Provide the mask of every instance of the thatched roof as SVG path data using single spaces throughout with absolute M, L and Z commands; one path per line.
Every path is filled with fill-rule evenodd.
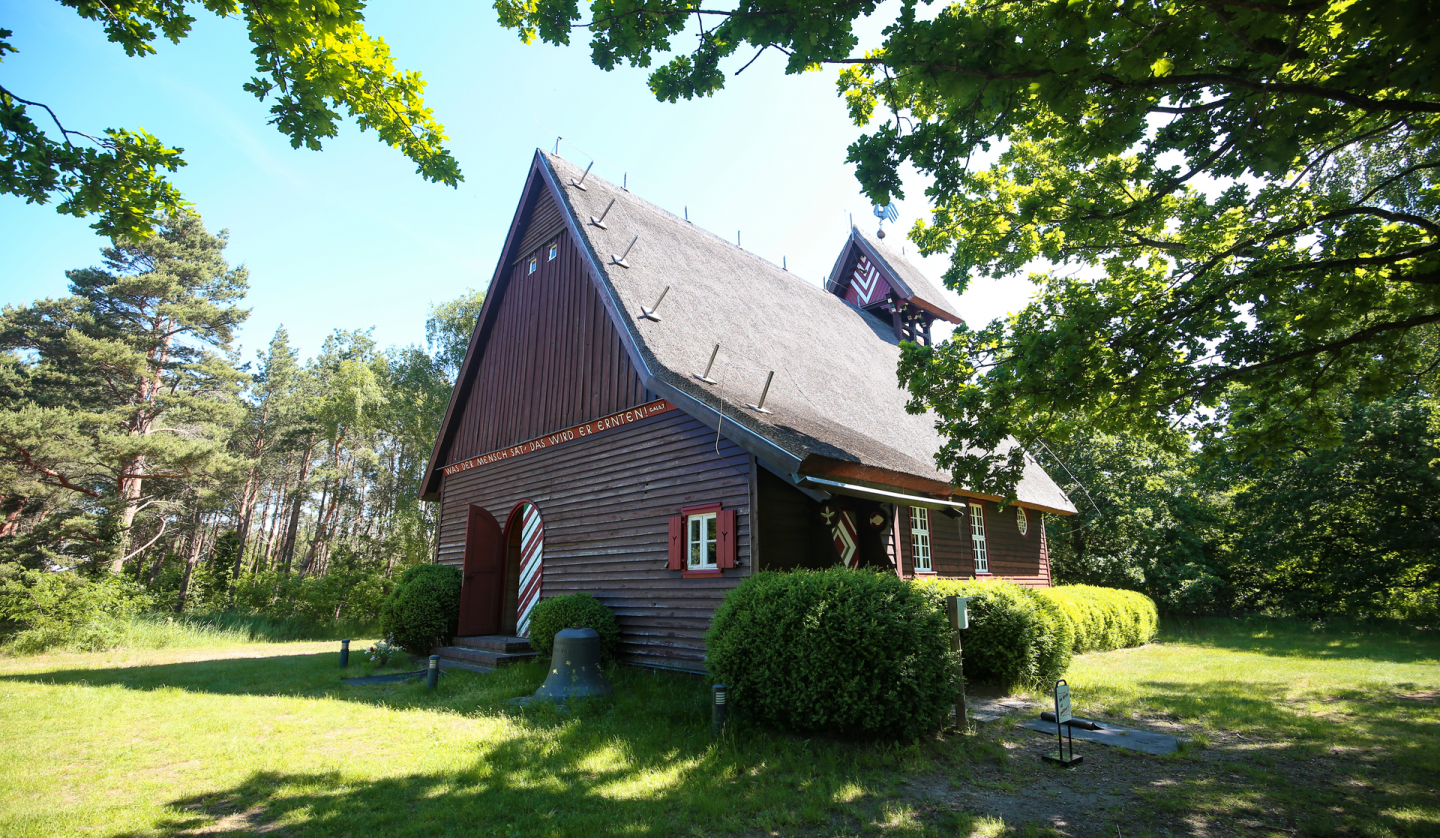
M 582 177 L 583 168 L 541 151 L 538 160 L 601 280 L 602 293 L 639 360 L 648 386 L 714 426 L 781 473 L 821 474 L 943 496 L 950 477 L 936 469 L 933 459 L 942 442 L 931 416 L 906 412 L 907 393 L 897 381 L 898 348 L 892 326 L 767 261 L 590 173 L 582 190 L 569 185 Z M 1020 503 L 1062 513 L 1075 511 L 1067 496 L 1037 464 L 1030 460 L 1017 492 Z M 944 300 L 917 270 L 874 239 L 860 234 L 914 295 L 940 308 Z M 757 402 L 769 371 L 775 372 L 762 413 L 746 407 Z M 720 344 L 709 385 L 697 379 Z M 654 306 L 664 292 L 656 322 L 641 317 L 643 310 Z M 589 221 L 604 211 L 614 201 L 601 229 Z M 613 264 L 620 253 L 628 267 Z

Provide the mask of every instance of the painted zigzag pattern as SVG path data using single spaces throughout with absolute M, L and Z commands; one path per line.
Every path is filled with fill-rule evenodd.
M 526 503 L 521 509 L 522 538 L 518 604 L 517 636 L 528 637 L 530 612 L 539 600 L 542 587 L 544 526 L 539 511 L 533 504 Z

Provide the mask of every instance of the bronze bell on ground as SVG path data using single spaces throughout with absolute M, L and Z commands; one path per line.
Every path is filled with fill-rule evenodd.
M 550 672 L 542 686 L 534 694 L 534 698 L 547 698 L 559 701 L 569 698 L 608 695 L 613 691 L 601 671 L 601 651 L 598 633 L 590 628 L 567 628 L 555 634 Z

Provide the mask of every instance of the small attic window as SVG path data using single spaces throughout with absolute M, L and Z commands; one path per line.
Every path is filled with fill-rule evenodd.
M 550 243 L 548 250 L 548 256 L 547 261 L 553 260 L 556 258 L 558 251 L 558 243 Z
M 537 269 L 538 265 L 538 257 L 532 257 L 529 261 L 527 275 L 535 273 Z

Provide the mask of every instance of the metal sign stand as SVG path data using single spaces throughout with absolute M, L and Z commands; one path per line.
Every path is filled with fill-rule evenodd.
M 955 654 L 956 666 L 957 692 L 955 706 L 955 728 L 960 734 L 968 733 L 968 723 L 962 660 L 962 648 L 960 632 L 968 627 L 968 597 L 946 596 L 947 613 L 951 630 L 951 649 Z
M 1070 768 L 1083 762 L 1083 757 L 1075 757 L 1073 747 L 1073 735 L 1071 724 L 1073 718 L 1068 683 L 1062 679 L 1057 681 L 1054 692 L 1055 702 L 1055 713 L 1057 732 L 1057 756 L 1042 755 L 1042 759 L 1048 762 Z M 1068 737 L 1069 743 L 1069 759 L 1065 757 L 1065 742 Z

